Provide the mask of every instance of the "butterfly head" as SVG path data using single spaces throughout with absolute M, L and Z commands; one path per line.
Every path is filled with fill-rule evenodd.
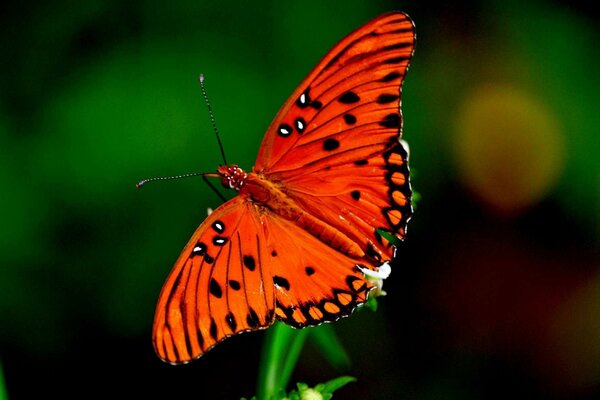
M 224 187 L 232 189 L 239 191 L 242 186 L 248 175 L 245 171 L 235 164 L 229 165 L 223 165 L 219 166 L 217 171 L 221 176 L 221 182 Z

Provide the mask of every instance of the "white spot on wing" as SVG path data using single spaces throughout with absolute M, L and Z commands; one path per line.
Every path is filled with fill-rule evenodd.
M 410 153 L 410 149 L 407 141 L 406 141 L 402 139 L 400 140 L 399 141 L 400 145 L 403 147 L 407 155 L 407 161 L 408 161 Z

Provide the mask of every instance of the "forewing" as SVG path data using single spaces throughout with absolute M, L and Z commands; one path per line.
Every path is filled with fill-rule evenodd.
M 405 235 L 406 225 L 412 213 L 407 148 L 400 143 L 402 130 L 401 87 L 414 50 L 415 38 L 414 25 L 408 16 L 402 13 L 390 13 L 375 19 L 344 38 L 329 52 L 292 95 L 276 116 L 263 141 L 254 170 L 277 183 L 309 213 L 338 229 L 361 246 L 365 253 L 377 260 L 384 261 L 392 258 L 394 249 L 376 230 L 381 229 L 391 233 L 402 239 Z

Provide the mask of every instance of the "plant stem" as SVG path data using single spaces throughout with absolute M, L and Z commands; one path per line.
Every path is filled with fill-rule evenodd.
M 280 322 L 276 322 L 267 332 L 260 362 L 256 396 L 258 400 L 267 400 L 271 398 L 281 389 L 285 389 L 292 374 L 305 340 L 308 330 L 304 329 L 301 330 L 293 329 Z

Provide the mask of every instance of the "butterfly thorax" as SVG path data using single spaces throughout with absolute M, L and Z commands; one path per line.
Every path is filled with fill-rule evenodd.
M 294 223 L 313 235 L 330 246 L 352 257 L 363 257 L 365 253 L 356 242 L 352 241 L 349 237 L 342 232 L 307 212 L 291 197 L 287 194 L 283 185 L 273 181 L 259 173 L 252 172 L 247 174 L 237 167 L 243 174 L 244 178 L 238 188 L 240 195 L 246 197 L 258 206 L 265 208 L 274 213 Z

